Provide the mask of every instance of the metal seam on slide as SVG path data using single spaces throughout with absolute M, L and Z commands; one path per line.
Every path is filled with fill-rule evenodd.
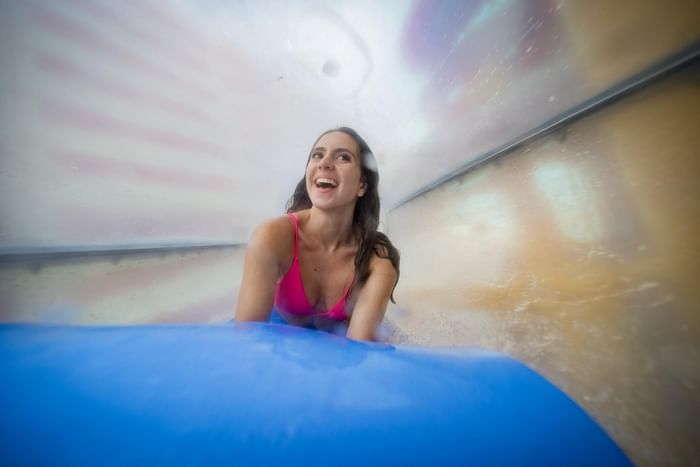
M 132 255 L 180 253 L 197 250 L 238 247 L 245 246 L 245 242 L 233 242 L 231 243 L 203 243 L 181 244 L 149 245 L 98 246 L 62 246 L 40 247 L 13 247 L 0 249 L 0 263 L 35 262 L 83 257 L 94 257 Z
M 486 152 L 455 170 L 431 182 L 394 204 L 388 211 L 392 211 L 412 200 L 455 178 L 475 169 L 488 162 L 506 155 L 524 145 L 574 122 L 594 112 L 601 110 L 617 101 L 654 83 L 658 80 L 678 71 L 692 64 L 700 58 L 700 41 L 696 41 L 692 45 L 636 74 L 619 82 L 608 89 L 524 133 L 507 143 Z

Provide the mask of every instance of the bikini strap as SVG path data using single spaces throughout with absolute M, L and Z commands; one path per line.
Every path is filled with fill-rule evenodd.
M 288 215 L 294 227 L 294 238 L 295 236 L 294 245 L 294 261 L 298 261 L 299 251 L 299 228 L 298 219 L 296 213 L 292 212 L 288 214 Z
M 356 278 L 356 274 L 354 271 L 353 276 L 353 277 L 350 285 L 345 292 L 342 298 L 343 299 L 347 300 L 354 286 Z

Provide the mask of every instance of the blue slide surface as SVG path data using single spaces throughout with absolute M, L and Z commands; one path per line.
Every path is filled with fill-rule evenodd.
M 273 324 L 230 323 L 225 325 L 164 325 L 116 327 L 88 327 L 10 324 L 0 326 L 0 465 L 122 466 L 127 465 L 556 465 L 631 465 L 623 453 L 596 423 L 566 395 L 525 365 L 501 354 L 473 349 L 432 349 L 357 342 L 316 331 Z

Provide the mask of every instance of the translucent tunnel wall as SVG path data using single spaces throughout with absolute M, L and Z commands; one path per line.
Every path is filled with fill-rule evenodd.
M 404 274 L 401 287 L 401 302 L 407 305 L 390 313 L 405 341 L 450 346 L 467 344 L 498 349 L 531 364 L 569 393 L 605 425 L 640 464 L 672 465 L 682 459 L 697 459 L 700 376 L 700 327 L 698 278 L 700 274 L 700 191 L 698 187 L 700 96 L 696 75 L 677 77 L 515 151 L 503 159 L 455 179 L 391 213 L 388 227 L 402 249 Z
M 700 272 L 700 200 L 698 51 L 700 8 L 696 2 L 578 1 L 252 2 L 1 1 L 0 7 L 0 319 L 4 321 L 108 324 L 226 322 L 234 315 L 244 245 L 252 228 L 263 219 L 280 214 L 303 169 L 309 147 L 319 132 L 338 125 L 354 126 L 369 142 L 379 163 L 384 228 L 402 252 L 401 281 L 385 322 L 394 342 L 438 346 L 481 346 L 506 352 L 537 369 L 587 409 L 639 465 L 692 465 L 700 463 L 698 420 L 700 416 L 700 295 L 696 285 Z

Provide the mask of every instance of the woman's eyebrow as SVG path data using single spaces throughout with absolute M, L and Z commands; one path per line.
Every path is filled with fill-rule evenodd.
M 354 152 L 347 148 L 342 148 L 336 148 L 334 151 L 334 153 L 345 152 L 349 154 L 354 157 L 356 157 L 354 153 Z
M 351 154 L 352 156 L 356 156 L 355 155 L 350 149 L 342 147 L 338 148 L 337 148 L 332 152 L 337 153 L 342 151 L 343 152 L 347 152 Z M 328 150 L 324 147 L 318 146 L 314 148 L 312 152 L 320 151 L 325 152 Z

